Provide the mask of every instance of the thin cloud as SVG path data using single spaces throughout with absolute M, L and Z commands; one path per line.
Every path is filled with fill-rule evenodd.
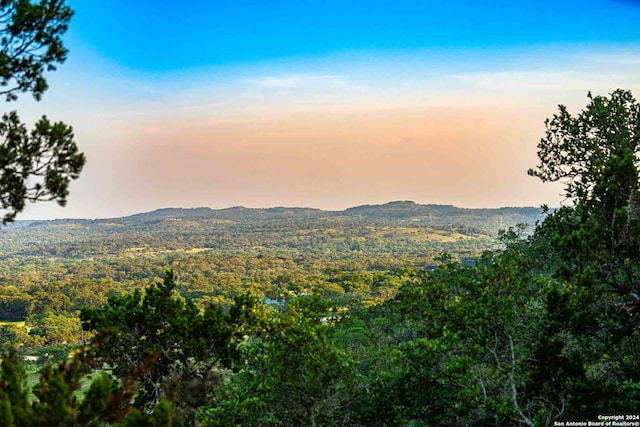
M 460 74 L 449 76 L 453 79 L 469 85 L 483 89 L 532 89 L 549 88 L 566 87 L 566 84 L 583 86 L 583 82 L 568 73 L 554 72 L 528 72 L 508 72 L 476 73 Z
M 620 72 L 616 73 L 602 73 L 594 72 L 586 74 L 569 71 L 565 72 L 504 72 L 460 74 L 448 76 L 453 80 L 479 90 L 502 91 L 509 91 L 513 94 L 518 93 L 526 94 L 535 91 L 556 91 L 578 90 L 607 91 L 621 85 L 638 84 L 638 79 L 631 73 Z
M 601 64 L 605 64 L 618 66 L 623 65 L 629 65 L 636 66 L 640 65 L 640 59 L 638 50 L 633 51 L 635 52 L 629 53 L 604 53 L 594 56 L 594 61 Z
M 342 76 L 336 75 L 293 74 L 288 75 L 272 76 L 267 76 L 245 80 L 250 84 L 257 87 L 268 89 L 295 89 L 302 88 L 306 89 L 313 88 L 344 88 L 350 86 Z

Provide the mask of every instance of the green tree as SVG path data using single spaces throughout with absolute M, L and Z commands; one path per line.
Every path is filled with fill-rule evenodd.
M 586 108 L 575 116 L 571 115 L 563 104 L 559 106 L 559 112 L 545 121 L 546 133 L 538 145 L 538 155 L 541 163 L 528 171 L 529 175 L 536 176 L 545 182 L 561 181 L 565 183 L 565 196 L 579 204 L 587 204 L 597 202 L 606 202 L 609 197 L 621 198 L 620 202 L 636 202 L 636 192 L 638 155 L 640 150 L 640 107 L 629 91 L 619 89 L 612 92 L 609 97 L 587 95 L 590 101 Z M 619 161 L 633 163 L 624 167 L 621 175 L 611 174 L 611 168 Z M 617 182 L 613 182 L 614 187 L 607 187 L 604 181 L 615 176 Z
M 30 340 L 28 333 L 26 328 L 15 324 L 4 324 L 0 326 L 0 353 L 4 353 L 9 351 L 14 348 L 22 346 Z
M 421 283 L 404 285 L 395 297 L 387 302 L 361 313 L 355 312 L 342 322 L 341 342 L 356 355 L 357 365 L 364 379 L 361 386 L 363 397 L 356 419 L 363 425 L 488 425 L 495 423 L 532 425 L 538 421 L 539 413 L 550 413 L 552 417 L 560 413 L 526 385 L 532 348 L 538 341 L 538 327 L 545 312 L 540 309 L 548 288 L 517 248 L 513 247 L 499 253 L 488 253 L 472 267 L 450 262 L 425 275 Z
M 135 394 L 135 382 L 130 378 L 125 378 L 119 383 L 103 372 L 96 377 L 86 391 L 84 399 L 80 399 L 76 392 L 81 386 L 87 373 L 91 372 L 99 360 L 95 356 L 94 348 L 79 352 L 72 360 L 64 360 L 57 366 L 47 365 L 42 372 L 38 384 L 33 388 L 34 400 L 30 402 L 29 392 L 26 386 L 26 372 L 18 361 L 17 354 L 13 352 L 5 356 L 0 367 L 0 425 L 7 427 L 32 427 L 41 426 L 64 427 L 97 427 L 107 425 L 123 427 L 167 427 L 172 426 L 175 418 L 172 405 L 162 400 L 148 415 L 133 409 L 130 403 Z
M 29 402 L 28 390 L 26 388 L 26 373 L 24 369 L 17 361 L 17 356 L 15 351 L 4 357 L 0 369 L 0 425 L 11 426 L 26 426 L 30 425 Z
M 538 260 L 537 267 L 559 283 L 545 298 L 546 317 L 540 325 L 540 339 L 534 347 L 531 369 L 531 387 L 544 391 L 547 399 L 563 409 L 566 417 L 590 417 L 606 411 L 623 413 L 636 410 L 640 404 L 634 389 L 640 381 L 639 364 L 635 356 L 640 350 L 640 334 L 637 327 L 637 313 L 640 307 L 640 210 L 638 189 L 640 158 L 640 106 L 629 91 L 617 90 L 606 96 L 590 96 L 588 106 L 574 117 L 563 105 L 547 124 L 547 134 L 539 143 L 540 165 L 528 173 L 545 181 L 562 181 L 565 185 L 565 194 L 572 204 L 549 213 L 530 239 L 530 253 Z
M 0 286 L 0 320 L 7 321 L 17 321 L 25 319 L 33 311 L 34 307 L 33 297 L 14 286 Z
M 237 304 L 247 322 L 242 329 L 243 339 L 238 342 L 239 360 L 235 365 L 236 371 L 225 385 L 215 392 L 213 401 L 200 409 L 199 418 L 202 424 L 207 426 L 250 425 L 301 426 L 352 425 L 352 412 L 358 398 L 354 391 L 355 377 L 345 353 L 333 343 L 333 328 L 331 324 L 331 313 L 328 302 L 319 297 L 299 297 L 287 302 L 285 306 L 249 303 Z
M 596 276 L 621 293 L 639 295 L 637 262 L 640 258 L 640 195 L 638 191 L 640 158 L 640 106 L 630 92 L 618 89 L 606 97 L 589 95 L 590 101 L 586 108 L 574 117 L 561 105 L 558 113 L 546 122 L 546 135 L 538 144 L 540 163 L 535 169 L 528 170 L 530 175 L 538 177 L 543 181 L 559 181 L 565 183 L 565 196 L 572 201 L 572 206 L 560 209 L 551 214 L 537 231 L 539 236 L 548 240 L 552 247 L 560 250 L 566 274 L 577 274 L 597 263 Z
M 58 346 L 64 344 L 69 344 L 74 345 L 78 344 L 81 338 L 81 329 L 80 320 L 77 316 L 65 314 L 55 314 L 51 312 L 46 312 L 48 313 L 29 316 L 26 320 L 26 324 L 29 329 L 29 334 L 38 345 L 45 345 Z
M 211 306 L 202 312 L 191 302 L 185 302 L 175 292 L 176 286 L 173 273 L 168 270 L 163 282 L 146 287 L 144 295 L 137 289 L 133 294 L 111 297 L 104 306 L 97 308 L 86 307 L 81 313 L 85 330 L 96 331 L 94 342 L 97 346 L 97 354 L 107 360 L 117 378 L 131 377 L 140 382 L 134 405 L 142 411 L 150 411 L 165 397 L 176 401 L 178 414 L 187 420 L 194 415 L 195 409 L 206 399 L 206 395 L 219 383 L 218 364 L 229 364 L 230 356 L 229 347 L 233 334 L 233 320 L 219 308 Z M 142 371 L 139 366 L 146 366 L 150 368 Z
M 78 177 L 85 163 L 85 156 L 78 150 L 71 127 L 61 122 L 53 123 L 43 116 L 30 132 L 20 120 L 17 113 L 13 111 L 4 115 L 0 121 L 0 207 L 5 213 L 3 219 L 4 224 L 13 221 L 18 213 L 24 209 L 26 200 L 31 202 L 54 200 L 63 206 L 68 195 L 69 182 Z M 1 0 L 0 6 L 0 93 L 9 101 L 17 99 L 19 93 L 30 92 L 39 101 L 48 86 L 44 74 L 56 69 L 56 65 L 65 61 L 67 53 L 61 38 L 66 31 L 73 13 L 63 0 L 42 0 L 35 2 L 28 0 Z

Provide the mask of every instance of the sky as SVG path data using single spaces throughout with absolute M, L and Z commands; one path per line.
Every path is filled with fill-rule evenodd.
M 63 209 L 52 203 L 31 204 L 18 219 L 75 217 L 92 218 L 116 217 L 166 207 L 296 206 L 338 210 L 357 205 L 403 200 L 471 207 L 560 205 L 562 187 L 527 176 L 526 170 L 537 165 L 536 147 L 544 132 L 544 122 L 563 103 L 575 114 L 587 104 L 587 92 L 604 96 L 619 87 L 640 94 L 640 1 L 621 0 L 539 1 L 275 0 L 108 1 L 68 0 L 75 13 L 64 41 L 70 52 L 67 62 L 47 76 L 51 87 L 39 103 L 26 96 L 4 109 L 17 109 L 23 119 L 34 122 L 41 115 L 73 125 L 77 143 L 89 159 L 80 178 L 72 183 L 68 204 Z

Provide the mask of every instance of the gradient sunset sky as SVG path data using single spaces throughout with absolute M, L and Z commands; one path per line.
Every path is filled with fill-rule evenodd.
M 29 206 L 19 218 L 114 217 L 163 207 L 300 206 L 334 209 L 399 200 L 478 207 L 558 205 L 561 201 L 559 185 L 543 184 L 525 172 L 537 164 L 536 146 L 544 131 L 544 121 L 563 103 L 574 113 L 586 105 L 588 92 L 604 95 L 617 88 L 630 89 L 640 98 L 640 1 L 425 1 L 328 0 L 244 1 L 73 0 L 68 2 L 76 12 L 65 40 L 70 52 L 68 61 L 49 77 L 50 89 L 39 104 L 25 96 L 4 110 L 17 109 L 23 119 L 33 120 L 42 115 L 71 124 L 88 162 L 79 180 L 72 184 L 68 206 L 43 203 Z

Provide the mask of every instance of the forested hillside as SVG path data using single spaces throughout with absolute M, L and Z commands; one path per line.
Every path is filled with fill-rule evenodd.
M 528 223 L 531 231 L 542 210 L 536 208 L 462 209 L 449 206 L 420 205 L 410 202 L 395 202 L 384 205 L 356 207 L 342 212 L 287 208 L 261 209 L 234 208 L 221 210 L 199 209 L 164 209 L 123 218 L 95 220 L 18 221 L 1 231 L 0 250 L 0 320 L 23 321 L 29 316 L 49 312 L 72 312 L 88 304 L 93 305 L 105 302 L 107 296 L 139 289 L 163 276 L 167 268 L 173 268 L 178 277 L 178 288 L 184 297 L 196 300 L 200 305 L 213 301 L 230 304 L 236 294 L 250 290 L 258 296 L 276 298 L 291 291 L 328 295 L 355 294 L 370 301 L 380 301 L 393 295 L 400 282 L 386 279 L 392 270 L 422 269 L 439 264 L 434 260 L 444 252 L 464 262 L 471 262 L 484 251 L 498 246 L 498 228 Z
M 541 218 L 541 208 L 466 209 L 439 205 L 421 205 L 410 202 L 393 202 L 384 205 L 360 206 L 341 211 L 326 211 L 304 208 L 247 209 L 241 207 L 217 210 L 207 208 L 185 209 L 163 209 L 121 218 L 90 220 L 16 221 L 2 231 L 2 256 L 30 256 L 77 259 L 101 256 L 122 256 L 135 251 L 142 255 L 168 251 L 203 249 L 213 249 L 223 252 L 274 250 L 283 252 L 292 251 L 349 253 L 364 250 L 385 252 L 384 245 L 400 245 L 405 252 L 432 248 L 436 251 L 446 247 L 437 245 L 467 240 L 494 241 L 499 231 L 519 223 L 528 225 L 531 232 L 536 221 Z M 478 247 L 480 251 L 486 248 L 486 243 Z

